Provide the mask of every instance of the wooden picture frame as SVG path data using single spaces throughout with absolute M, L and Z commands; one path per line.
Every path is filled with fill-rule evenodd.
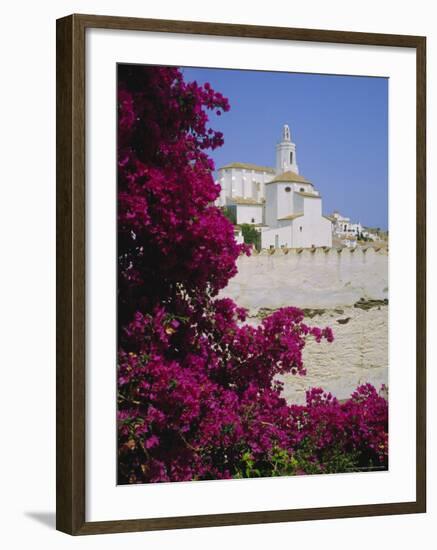
M 57 302 L 57 530 L 74 535 L 249 524 L 416 513 L 426 511 L 426 403 L 425 337 L 426 231 L 426 38 L 418 36 L 411 36 L 257 26 L 86 15 L 71 15 L 57 21 Z M 90 522 L 86 522 L 85 443 L 86 414 L 85 391 L 85 328 L 86 306 L 85 261 L 86 251 L 85 214 L 86 197 L 85 188 L 85 33 L 88 28 L 111 29 L 235 37 L 408 48 L 416 50 L 417 119 L 416 181 L 417 199 L 417 278 L 416 447 L 416 499 L 410 502 L 285 510 Z

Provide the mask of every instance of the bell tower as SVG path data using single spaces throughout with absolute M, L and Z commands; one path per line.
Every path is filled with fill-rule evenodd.
M 296 157 L 296 145 L 291 140 L 291 135 L 289 126 L 285 124 L 282 131 L 282 139 L 276 146 L 276 173 L 280 174 L 291 170 L 297 174 L 299 173 Z

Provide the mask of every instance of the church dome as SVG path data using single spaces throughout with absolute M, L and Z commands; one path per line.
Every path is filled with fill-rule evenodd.
M 280 174 L 275 177 L 272 181 L 268 182 L 268 184 L 273 183 L 281 182 L 294 183 L 301 183 L 306 184 L 313 185 L 312 183 L 302 176 L 290 170 Z

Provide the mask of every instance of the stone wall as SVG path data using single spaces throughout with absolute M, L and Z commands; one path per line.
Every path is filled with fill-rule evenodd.
M 369 248 L 367 250 L 331 249 L 275 251 L 272 255 L 269 250 L 250 257 L 240 257 L 238 261 L 238 274 L 221 294 L 231 297 L 240 305 L 250 310 L 248 322 L 253 325 L 260 324 L 262 316 L 280 307 L 293 305 L 305 309 L 307 324 L 323 327 L 328 325 L 333 329 L 335 340 L 330 344 L 325 342 L 318 344 L 309 339 L 304 351 L 304 361 L 308 374 L 304 377 L 288 375 L 281 378 L 284 383 L 284 395 L 289 402 L 302 403 L 305 399 L 305 391 L 311 387 L 322 387 L 342 399 L 347 398 L 358 385 L 369 382 L 379 389 L 382 384 L 388 385 L 388 251 Z
M 261 308 L 276 309 L 280 307 L 292 305 L 304 308 L 325 308 L 352 305 L 360 299 L 388 299 L 388 255 L 386 250 L 370 248 L 364 249 L 338 249 L 332 248 L 275 250 L 271 251 L 264 250 L 249 257 L 241 256 L 237 262 L 238 274 L 232 279 L 222 295 L 230 296 L 240 305 L 252 311 Z

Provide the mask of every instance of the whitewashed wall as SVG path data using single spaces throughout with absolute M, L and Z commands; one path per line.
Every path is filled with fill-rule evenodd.
M 291 142 L 281 142 L 276 145 L 276 169 L 278 173 L 285 172 L 291 170 L 295 172 L 295 173 L 299 173 L 297 162 L 296 153 L 296 147 L 295 143 Z M 290 162 L 290 153 L 292 153 L 292 162 Z
M 331 222 L 316 212 L 317 204 L 313 204 L 321 201 L 308 199 L 312 207 L 307 214 L 307 205 L 305 205 L 305 215 L 292 221 L 292 248 L 330 247 L 332 246 L 332 226 Z
M 347 399 L 360 384 L 370 383 L 379 389 L 382 384 L 388 385 L 389 366 L 388 351 L 388 305 L 382 305 L 365 310 L 351 306 L 325 310 L 306 321 L 309 325 L 323 327 L 328 326 L 332 328 L 334 335 L 334 341 L 317 343 L 312 339 L 308 338 L 303 354 L 304 364 L 308 374 L 303 377 L 288 374 L 280 377 L 284 385 L 283 396 L 291 403 L 304 403 L 306 390 L 315 387 L 321 387 L 326 391 L 330 391 L 339 399 Z M 247 320 L 253 326 L 259 325 L 261 319 L 252 317 Z
M 281 218 L 294 213 L 293 206 L 293 199 L 294 193 L 292 187 L 289 183 L 279 183 L 270 185 L 273 187 L 277 187 L 277 218 Z M 287 193 L 286 189 L 291 189 Z M 277 220 L 274 225 L 278 225 Z
M 388 304 L 376 304 L 368 310 L 354 305 L 362 298 L 369 300 L 381 300 L 388 297 L 388 257 L 386 252 L 377 252 L 373 249 L 338 252 L 332 249 L 326 252 L 319 249 L 313 252 L 305 250 L 300 253 L 278 250 L 273 253 L 265 251 L 250 257 L 241 257 L 238 261 L 239 272 L 224 291 L 224 295 L 231 297 L 239 304 L 249 309 L 250 315 L 248 322 L 256 327 L 260 322 L 259 313 L 260 308 L 275 309 L 286 306 L 295 306 L 317 310 L 317 314 L 306 322 L 315 326 L 330 326 L 334 333 L 334 342 L 318 344 L 309 339 L 304 351 L 304 363 L 308 371 L 306 378 L 287 375 L 280 377 L 284 383 L 284 397 L 290 402 L 304 403 L 306 390 L 311 387 L 322 387 L 342 399 L 346 398 L 361 384 L 369 382 L 379 389 L 382 384 L 388 384 Z
M 221 294 L 231 297 L 240 305 L 255 311 L 261 307 L 276 308 L 293 305 L 306 308 L 324 308 L 352 305 L 361 298 L 370 299 L 381 299 L 388 298 L 388 254 L 383 251 L 376 252 L 372 247 L 364 252 L 361 248 L 354 251 L 347 249 L 331 249 L 325 252 L 323 249 L 305 250 L 299 253 L 295 250 L 277 250 L 272 253 L 264 250 L 258 255 L 254 254 L 250 257 L 242 256 L 237 261 L 238 273 Z
M 264 187 L 265 183 L 273 179 L 274 174 L 270 172 L 263 172 L 254 170 L 234 168 L 218 169 L 217 181 L 221 187 L 221 192 L 219 202 L 219 206 L 225 206 L 227 198 L 234 197 L 254 198 L 256 200 L 260 200 L 265 197 L 265 191 Z
M 311 184 L 307 183 L 294 183 L 292 184 L 293 190 L 298 192 L 301 191 L 310 193 L 319 194 L 318 193 Z
M 262 224 L 263 220 L 263 205 L 242 205 L 238 204 L 236 208 L 237 216 L 237 224 L 241 225 L 242 223 L 249 224 Z
M 277 225 L 278 212 L 277 214 L 277 187 L 275 184 L 265 185 L 265 200 L 266 198 L 265 207 L 265 222 L 267 226 L 272 227 Z
M 294 220 L 292 224 L 292 247 L 296 248 L 299 247 L 307 248 L 316 247 L 332 247 L 332 225 L 330 221 L 322 216 L 322 203 L 321 198 L 315 198 L 305 197 L 295 193 L 295 208 L 297 212 L 303 211 L 304 215 Z
M 282 246 L 287 248 L 293 246 L 292 241 L 292 227 L 289 221 L 287 224 L 283 223 L 286 224 L 282 227 L 276 227 L 269 229 L 264 229 L 261 234 L 261 244 L 262 248 L 267 249 L 271 247 L 280 247 Z

